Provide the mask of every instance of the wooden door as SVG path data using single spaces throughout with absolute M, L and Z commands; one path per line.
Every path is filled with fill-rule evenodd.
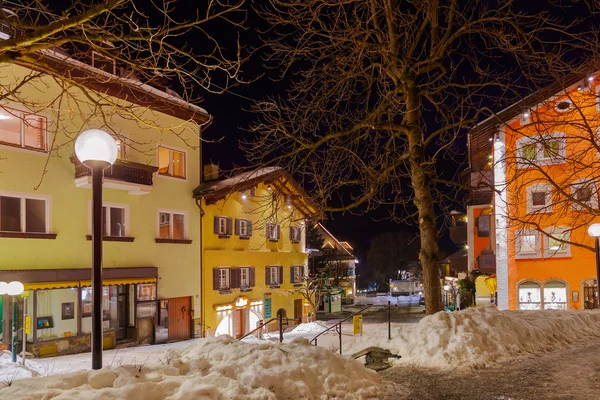
M 179 298 L 173 298 L 169 299 L 168 308 L 168 319 L 169 327 L 168 340 L 173 341 L 191 339 L 191 297 L 181 297 Z
M 239 338 L 243 336 L 244 334 L 244 326 L 245 324 L 244 311 L 243 309 L 239 309 L 234 311 L 234 336 L 235 338 Z
M 295 299 L 294 302 L 294 319 L 295 319 L 297 324 L 298 324 L 302 323 L 302 319 L 303 315 L 302 311 L 302 299 Z
M 598 300 L 596 297 L 597 287 L 595 286 L 589 286 L 585 285 L 583 293 L 584 297 L 584 309 L 593 309 L 597 308 L 598 304 Z

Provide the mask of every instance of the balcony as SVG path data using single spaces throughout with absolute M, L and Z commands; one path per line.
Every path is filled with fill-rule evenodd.
M 104 170 L 104 188 L 123 190 L 127 191 L 130 195 L 142 195 L 150 193 L 153 186 L 153 174 L 159 169 L 156 167 L 127 161 L 117 160 L 113 165 Z M 70 160 L 75 166 L 75 181 L 76 187 L 91 189 L 91 172 L 87 167 L 80 163 L 74 155 Z
M 465 224 L 459 224 L 461 225 L 456 225 L 451 228 L 450 229 L 450 238 L 452 242 L 458 244 L 462 244 L 467 242 L 467 225 Z
M 496 273 L 496 265 L 495 263 L 496 259 L 495 254 L 489 250 L 483 250 L 481 254 L 477 258 L 478 264 L 478 268 L 480 272 L 486 275 L 490 275 Z
M 471 204 L 474 205 L 490 204 L 492 202 L 494 181 L 493 178 L 493 170 L 481 170 L 483 171 L 470 172 L 470 185 L 473 189 L 471 195 Z

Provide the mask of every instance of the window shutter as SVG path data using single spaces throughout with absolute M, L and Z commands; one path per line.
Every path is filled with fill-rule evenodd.
M 294 242 L 295 241 L 294 232 L 294 228 L 295 227 L 291 226 L 289 228 L 289 233 L 290 241 Z
M 265 281 L 266 285 L 271 285 L 271 277 L 270 268 L 273 268 L 271 267 L 266 267 L 265 269 L 266 273 L 265 276 L 266 280 Z
M 247 225 L 248 237 L 252 236 L 252 222 L 249 220 L 247 220 Z
M 214 217 L 214 232 L 215 234 L 219 234 L 219 217 Z
M 255 285 L 255 269 L 254 267 L 250 267 L 249 270 L 249 285 L 250 287 L 254 287 Z
M 266 235 L 268 240 L 271 239 L 271 229 L 272 225 L 271 223 L 267 223 L 266 226 Z
M 290 283 L 295 283 L 294 271 L 294 267 L 292 265 L 290 268 Z
M 231 268 L 230 271 L 230 287 L 233 288 L 240 288 L 241 278 L 241 272 L 240 268 Z
M 232 220 L 231 218 L 227 218 L 227 235 L 231 235 L 232 233 Z
M 235 235 L 240 235 L 240 219 L 237 219 L 236 217 L 235 222 Z
M 281 284 L 283 281 L 283 268 L 282 266 L 278 266 L 280 267 L 276 267 L 279 269 L 278 280 L 277 284 Z
M 219 268 L 215 268 L 214 270 L 213 268 L 213 290 L 219 290 Z
M 276 226 L 275 224 L 276 234 L 276 239 L 279 240 L 280 236 L 280 226 L 278 223 Z

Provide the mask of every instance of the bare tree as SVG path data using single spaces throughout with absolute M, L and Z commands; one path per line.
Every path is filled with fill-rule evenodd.
M 208 0 L 194 9 L 187 5 L 185 14 L 178 6 L 183 3 L 170 0 L 139 2 L 131 0 L 82 1 L 76 0 L 64 5 L 38 0 L 10 0 L 2 2 L 0 11 L 0 101 L 4 104 L 20 104 L 32 112 L 51 110 L 55 113 L 50 130 L 58 134 L 47 147 L 49 155 L 55 155 L 63 147 L 72 148 L 72 139 L 94 118 L 94 125 L 111 133 L 132 151 L 146 152 L 156 150 L 143 138 L 123 137 L 111 121 L 115 116 L 134 123 L 142 130 L 157 130 L 162 134 L 172 134 L 180 137 L 184 145 L 197 148 L 197 140 L 190 142 L 190 135 L 198 137 L 199 131 L 183 124 L 159 125 L 152 111 L 168 112 L 178 107 L 189 110 L 180 118 L 202 124 L 209 123 L 207 112 L 190 104 L 201 100 L 198 94 L 201 90 L 220 92 L 232 84 L 240 83 L 241 66 L 244 60 L 236 31 L 241 28 L 245 18 L 242 0 Z M 42 93 L 52 89 L 52 100 L 41 101 L 34 96 L 24 94 L 24 87 L 34 88 Z M 223 23 L 221 29 L 230 29 L 232 34 L 216 37 L 210 33 L 208 24 Z M 223 43 L 226 37 L 232 38 L 228 43 Z M 70 124 L 60 124 L 68 118 Z M 66 130 L 67 125 L 75 128 Z
M 398 1 L 394 0 L 316 0 L 296 1 L 273 0 L 256 10 L 272 28 L 264 35 L 264 45 L 269 51 L 265 62 L 281 69 L 281 77 L 292 81 L 287 96 L 257 103 L 255 109 L 261 120 L 252 129 L 259 137 L 246 145 L 247 155 L 256 163 L 279 163 L 296 173 L 302 173 L 326 211 L 364 213 L 382 206 L 388 208 L 391 220 L 418 224 L 421 243 L 420 255 L 428 314 L 442 310 L 439 268 L 438 234 L 449 204 L 456 200 L 457 180 L 455 158 L 462 154 L 456 140 L 462 129 L 474 124 L 483 105 L 492 105 L 494 89 L 505 98 L 521 88 L 524 84 L 543 76 L 548 67 L 558 70 L 568 67 L 561 59 L 567 46 L 577 46 L 578 37 L 568 32 L 571 26 L 542 13 L 529 14 L 516 10 L 512 1 L 493 4 L 477 1 L 441 0 Z
M 379 234 L 373 238 L 367 256 L 367 265 L 372 271 L 374 277 L 379 284 L 384 284 L 388 283 L 389 279 L 399 279 L 399 271 L 414 270 L 415 264 L 417 260 L 420 246 L 418 239 L 415 235 L 405 232 L 389 232 Z

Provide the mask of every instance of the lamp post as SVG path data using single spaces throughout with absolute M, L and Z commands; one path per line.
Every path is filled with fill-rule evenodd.
M 595 295 L 596 297 L 596 307 L 599 307 L 600 303 L 599 295 L 600 287 L 600 223 L 596 223 L 589 226 L 588 231 L 589 235 L 594 238 L 595 242 L 596 267 L 597 277 L 597 282 Z
M 9 283 L 4 282 L 0 282 L 0 295 L 7 294 L 12 297 L 12 358 L 12 362 L 17 362 L 17 351 L 16 347 L 17 337 L 17 300 L 16 296 L 22 294 L 24 290 L 24 286 L 21 282 L 13 281 Z M 23 354 L 25 351 L 25 343 L 23 343 Z
M 102 369 L 102 237 L 103 233 L 102 226 L 102 188 L 103 170 L 113 164 L 117 157 L 117 147 L 114 138 L 104 131 L 97 129 L 92 129 L 82 132 L 75 141 L 75 153 L 80 162 L 91 170 L 92 184 L 92 336 L 91 340 L 92 354 L 92 370 Z

